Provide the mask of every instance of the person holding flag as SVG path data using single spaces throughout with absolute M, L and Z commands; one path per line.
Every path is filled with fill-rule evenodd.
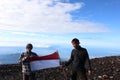
M 22 70 L 23 76 L 23 80 L 36 80 L 35 76 L 35 72 L 31 71 L 30 62 L 30 60 L 28 60 L 32 57 L 34 57 L 38 56 L 36 53 L 32 52 L 33 47 L 34 46 L 30 43 L 26 45 L 26 51 L 22 53 L 20 57 L 18 62 L 22 64 Z
M 88 75 L 91 75 L 91 65 L 88 53 L 86 49 L 81 47 L 79 44 L 80 44 L 79 40 L 76 38 L 74 38 L 71 42 L 74 48 L 71 53 L 71 56 L 68 62 L 65 63 L 65 66 L 68 66 L 71 62 L 72 64 L 72 80 L 88 80 L 87 77 L 86 72 L 88 72 Z M 85 64 L 88 63 L 89 69 L 87 70 L 86 71 Z

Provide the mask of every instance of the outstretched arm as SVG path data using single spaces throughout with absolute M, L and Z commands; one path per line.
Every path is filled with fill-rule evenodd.
M 67 66 L 71 63 L 72 63 L 74 57 L 73 56 L 73 50 L 72 50 L 70 58 L 68 61 L 68 62 L 65 63 L 65 66 Z

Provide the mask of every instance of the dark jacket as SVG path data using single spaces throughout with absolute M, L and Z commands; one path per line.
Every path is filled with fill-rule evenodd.
M 72 67 L 73 71 L 77 71 L 79 68 L 79 70 L 83 70 L 86 71 L 85 67 L 86 63 L 89 65 L 89 70 L 91 70 L 91 65 L 88 53 L 86 49 L 79 46 L 79 48 L 77 49 L 73 49 L 71 53 L 71 56 L 69 60 L 66 64 L 67 67 L 70 63 L 72 63 Z

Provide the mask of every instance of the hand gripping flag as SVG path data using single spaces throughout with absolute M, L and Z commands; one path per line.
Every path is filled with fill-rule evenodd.
M 32 57 L 30 59 L 30 63 L 31 71 L 34 71 L 42 69 L 51 68 L 60 66 L 60 61 L 58 53 L 58 51 L 55 52 L 49 55 L 44 56 Z

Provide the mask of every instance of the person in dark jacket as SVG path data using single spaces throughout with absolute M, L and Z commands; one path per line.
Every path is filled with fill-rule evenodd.
M 71 42 L 74 48 L 71 53 L 71 56 L 68 62 L 66 62 L 65 66 L 67 66 L 72 63 L 72 80 L 88 80 L 87 77 L 87 72 L 89 76 L 91 73 L 91 65 L 88 53 L 86 49 L 81 47 L 79 44 L 80 44 L 79 40 L 76 38 L 74 38 Z M 89 69 L 87 70 L 85 66 L 86 64 L 87 63 L 88 63 Z
M 38 56 L 36 53 L 32 52 L 33 45 L 29 43 L 29 44 L 26 45 L 26 51 L 22 53 L 20 57 L 18 62 L 22 64 L 22 70 L 23 76 L 23 80 L 36 80 L 35 78 L 35 74 L 36 73 L 32 72 L 31 73 L 30 64 L 29 58 L 32 57 Z

